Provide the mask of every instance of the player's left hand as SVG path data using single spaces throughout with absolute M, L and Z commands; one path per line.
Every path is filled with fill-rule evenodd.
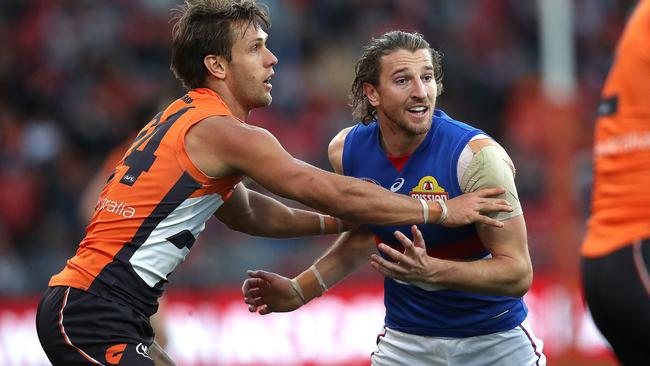
M 378 245 L 378 249 L 395 261 L 393 262 L 383 258 L 378 254 L 371 254 L 371 266 L 385 276 L 406 282 L 422 281 L 426 281 L 433 273 L 434 268 L 433 263 L 436 259 L 427 255 L 424 240 L 422 234 L 414 224 L 411 228 L 414 240 L 412 241 L 398 230 L 394 234 L 397 239 L 405 249 L 403 253 L 383 243 Z
M 244 282 L 242 286 L 242 292 L 244 296 L 244 301 L 248 306 L 249 312 L 256 312 L 263 315 L 275 312 L 290 312 L 302 306 L 302 302 L 293 288 L 290 279 L 279 275 L 275 273 L 259 270 L 253 271 L 248 270 L 247 273 L 249 277 Z

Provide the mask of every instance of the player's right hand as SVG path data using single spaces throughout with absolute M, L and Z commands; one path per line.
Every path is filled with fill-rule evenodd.
M 484 188 L 476 191 L 463 194 L 446 201 L 448 212 L 447 219 L 440 225 L 452 228 L 474 223 L 480 223 L 497 227 L 503 227 L 503 222 L 491 218 L 485 215 L 486 213 L 499 212 L 510 212 L 514 209 L 506 199 L 490 198 L 505 193 L 505 189 L 501 188 Z
M 249 277 L 244 282 L 242 286 L 242 292 L 244 296 L 244 301 L 248 306 L 249 312 L 257 312 L 261 315 L 265 315 L 274 312 L 289 312 L 299 308 L 303 304 L 299 296 L 292 287 L 290 279 L 271 272 L 257 270 L 255 271 L 246 271 Z

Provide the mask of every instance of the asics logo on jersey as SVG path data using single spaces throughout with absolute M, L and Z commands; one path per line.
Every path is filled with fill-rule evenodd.
M 124 353 L 127 346 L 127 344 L 117 344 L 107 348 L 105 355 L 106 360 L 109 364 L 118 365 Z
M 391 192 L 395 192 L 399 191 L 402 187 L 405 181 L 405 179 L 403 178 L 399 178 L 391 185 L 390 190 Z
M 135 215 L 136 211 L 133 207 L 128 206 L 128 203 L 124 202 L 118 202 L 105 198 L 99 200 L 96 206 L 96 210 L 105 210 L 112 213 L 122 216 L 126 218 L 130 218 Z

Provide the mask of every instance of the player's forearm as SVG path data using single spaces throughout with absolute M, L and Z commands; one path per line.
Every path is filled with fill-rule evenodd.
M 255 221 L 249 233 L 256 236 L 261 236 L 275 238 L 289 238 L 318 235 L 331 234 L 339 233 L 341 224 L 334 217 L 309 211 L 292 208 L 285 211 L 280 211 L 276 210 L 272 212 L 266 213 L 260 212 L 254 216 L 260 216 L 260 219 Z
M 426 215 L 428 224 L 437 222 L 442 212 L 440 205 L 435 202 L 426 202 L 426 213 L 420 201 L 407 196 L 393 193 L 377 185 L 365 182 L 361 180 L 329 173 L 325 173 L 319 183 L 311 180 L 305 181 L 297 193 L 296 199 L 331 215 L 347 220 L 378 225 L 390 225 L 419 224 L 423 223 Z
M 305 303 L 316 297 L 321 296 L 323 292 L 332 287 L 359 268 L 369 260 L 370 253 L 374 251 L 374 244 L 372 236 L 368 230 L 364 228 L 361 228 L 342 234 L 323 256 L 315 262 L 313 268 L 305 270 L 295 278 L 303 291 L 305 298 Z
M 337 240 L 315 264 L 321 272 L 328 287 L 335 285 L 364 264 L 368 263 L 371 253 L 376 251 L 374 242 L 372 238 L 372 234 L 366 227 L 361 227 L 352 231 L 343 234 Z
M 278 238 L 287 238 L 316 235 L 329 234 L 335 234 L 341 231 L 340 221 L 333 217 L 315 212 L 299 209 L 289 207 L 272 198 L 254 191 L 249 191 L 250 210 L 248 215 L 241 218 L 242 225 L 245 227 L 244 231 L 251 235 Z
M 489 295 L 521 297 L 528 291 L 532 281 L 532 268 L 529 261 L 503 256 L 499 256 L 492 258 L 467 262 L 443 260 L 432 258 L 433 263 L 431 267 L 436 269 L 428 278 L 428 282 L 448 288 L 458 290 Z

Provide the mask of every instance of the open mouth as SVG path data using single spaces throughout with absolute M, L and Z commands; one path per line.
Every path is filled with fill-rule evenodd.
M 429 109 L 429 107 L 424 105 L 416 105 L 418 106 L 413 106 L 407 109 L 409 113 L 410 113 L 416 116 L 421 117 L 425 116 Z
M 275 74 L 271 74 L 268 78 L 263 81 L 264 85 L 267 87 L 272 88 L 271 80 L 273 79 L 274 75 Z

